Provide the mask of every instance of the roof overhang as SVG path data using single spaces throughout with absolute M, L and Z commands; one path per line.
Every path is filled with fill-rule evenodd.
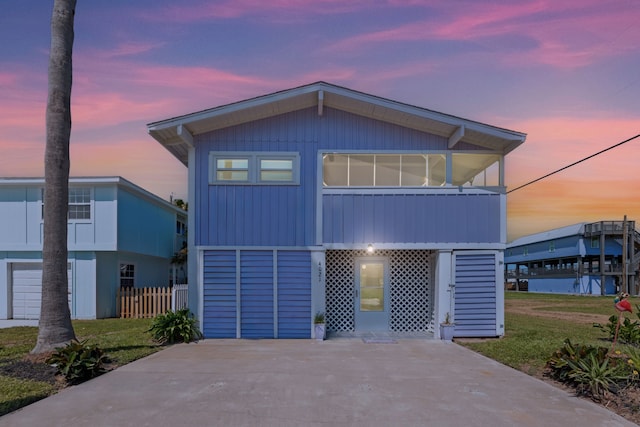
M 511 151 L 524 142 L 526 134 L 497 127 L 382 98 L 323 82 L 311 84 L 173 118 L 147 124 L 148 133 L 187 166 L 189 148 L 193 147 L 195 136 L 220 129 L 316 106 L 319 115 L 323 114 L 324 108 L 329 107 L 366 117 L 449 138 L 449 148 L 454 148 L 458 143 L 463 142 L 505 154 Z

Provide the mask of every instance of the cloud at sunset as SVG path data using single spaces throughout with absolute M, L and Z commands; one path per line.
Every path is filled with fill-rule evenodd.
M 604 58 L 635 50 L 640 38 L 640 32 L 635 24 L 636 16 L 623 7 L 607 7 L 601 2 L 557 2 L 528 1 L 503 4 L 492 3 L 490 7 L 482 2 L 462 2 L 442 4 L 437 9 L 436 19 L 426 18 L 369 33 L 358 34 L 336 42 L 331 47 L 332 51 L 354 51 L 365 48 L 373 48 L 380 44 L 438 40 L 468 42 L 478 47 L 485 54 L 497 54 L 502 64 L 519 67 L 537 64 L 560 68 L 582 67 Z M 508 46 L 509 54 L 501 57 L 495 47 L 502 45 Z M 618 33 L 611 33 L 611 27 L 617 27 Z M 522 40 L 519 44 L 513 45 L 513 40 Z
M 274 0 L 266 2 L 261 0 L 227 0 L 213 3 L 204 1 L 187 3 L 179 6 L 171 5 L 153 13 L 140 12 L 147 19 L 161 21 L 180 22 L 184 23 L 205 21 L 212 19 L 230 19 L 248 16 L 257 16 L 268 17 L 278 22 L 291 17 L 311 16 L 315 14 L 338 14 L 357 11 L 372 5 L 372 2 L 354 0 L 346 2 L 342 0 Z

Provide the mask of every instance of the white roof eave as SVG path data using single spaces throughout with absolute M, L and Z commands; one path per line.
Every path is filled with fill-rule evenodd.
M 322 102 L 324 107 L 331 107 L 366 117 L 387 122 L 446 137 L 453 135 L 462 125 L 467 132 L 461 141 L 499 151 L 505 154 L 511 151 L 524 142 L 526 134 L 496 127 L 371 95 L 323 82 L 308 85 L 173 118 L 148 124 L 147 128 L 149 134 L 186 165 L 189 142 L 180 133 L 194 136 L 224 128 L 298 110 L 315 106 Z

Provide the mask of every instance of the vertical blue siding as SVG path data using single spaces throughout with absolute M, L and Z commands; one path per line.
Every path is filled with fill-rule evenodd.
M 310 322 L 311 316 L 311 253 L 307 251 L 279 251 L 277 264 L 278 290 L 278 338 L 310 338 L 311 334 Z
M 496 312 L 497 308 L 496 289 L 496 275 L 495 254 L 491 253 L 481 254 L 464 254 L 456 253 L 455 258 L 455 336 L 496 336 Z
M 274 338 L 274 312 L 273 251 L 242 251 L 240 255 L 241 273 L 241 338 Z
M 195 229 L 196 245 L 229 246 L 241 245 L 272 246 L 306 246 L 315 244 L 317 177 L 317 152 L 324 150 L 346 150 L 407 151 L 448 150 L 447 138 L 360 116 L 326 107 L 322 116 L 312 107 L 196 136 L 196 194 L 194 207 L 197 211 Z M 290 186 L 208 185 L 210 151 L 235 151 L 264 152 L 268 151 L 295 152 L 300 153 L 300 184 Z M 382 206 L 384 210 L 378 223 L 366 223 L 360 228 L 351 229 L 343 220 L 348 220 L 338 213 L 335 219 L 340 219 L 336 226 L 344 227 L 344 231 L 329 229 L 337 234 L 331 242 L 338 242 L 343 232 L 354 233 L 353 239 L 361 240 L 378 230 L 379 224 L 388 222 L 385 218 L 388 214 L 393 221 L 398 215 L 392 213 L 389 202 L 375 198 L 351 201 L 360 209 Z M 493 227 L 494 217 L 493 201 L 486 201 L 488 210 L 482 210 L 482 215 L 490 217 L 489 226 Z M 458 148 L 474 150 L 479 148 L 460 143 Z M 404 222 L 417 218 L 407 210 Z M 424 206 L 424 200 L 415 199 L 415 208 Z M 460 199 L 461 211 L 468 209 Z M 358 216 L 352 216 L 350 220 L 357 222 Z M 387 237 L 384 241 L 392 241 L 394 237 Z M 479 229 L 473 228 L 473 232 L 482 233 Z M 431 210 L 439 207 L 429 204 Z
M 133 193 L 122 188 L 118 188 L 117 213 L 117 224 L 113 222 L 111 207 L 112 201 L 96 200 L 96 204 L 103 205 L 102 209 L 108 211 L 104 213 L 96 212 L 95 225 L 96 230 L 109 227 L 107 230 L 114 234 L 114 230 L 109 228 L 117 225 L 117 250 L 126 251 L 155 256 L 170 258 L 176 252 L 175 241 L 176 213 L 170 209 L 149 201 Z M 96 198 L 100 196 L 108 198 L 113 195 L 111 190 L 96 188 Z M 157 230 L 167 230 L 161 233 Z M 91 231 L 92 236 L 95 231 Z
M 274 338 L 276 335 L 281 338 L 311 338 L 311 253 L 305 250 L 208 250 L 204 252 L 204 271 L 203 332 L 206 338 L 236 338 L 238 326 L 241 338 Z M 240 287 L 240 295 L 236 295 L 238 282 Z M 274 259 L 277 259 L 277 272 L 274 268 Z M 236 310 L 240 304 L 240 311 Z
M 203 308 L 203 333 L 206 338 L 236 338 L 236 332 L 237 305 L 236 298 L 236 252 L 232 250 L 225 251 L 205 251 L 204 255 L 203 278 L 203 291 L 204 295 Z
M 323 243 L 353 243 L 364 244 L 373 242 L 388 243 L 454 242 L 459 243 L 500 242 L 501 195 L 497 193 L 470 193 L 450 194 L 417 193 L 413 194 L 323 194 Z

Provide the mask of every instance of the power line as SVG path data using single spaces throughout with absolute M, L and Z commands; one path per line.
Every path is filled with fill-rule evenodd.
M 508 194 L 532 184 L 564 170 L 574 166 L 578 164 L 601 154 L 624 144 L 640 137 L 640 133 L 634 136 L 618 143 L 582 159 L 561 168 L 545 175 L 536 179 L 526 183 L 511 190 L 507 191 L 507 195 Z

